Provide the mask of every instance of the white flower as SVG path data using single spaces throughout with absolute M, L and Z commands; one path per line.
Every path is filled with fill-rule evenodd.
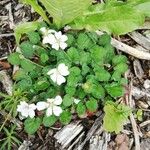
M 66 80 L 64 76 L 65 76 L 69 75 L 69 71 L 67 66 L 63 63 L 62 63 L 60 64 L 59 64 L 57 68 L 52 69 L 46 74 L 50 75 L 50 78 L 54 81 L 52 82 L 59 84 L 57 85 L 61 85 L 61 84 L 66 82 Z
M 76 99 L 74 99 L 74 103 L 77 104 L 82 100 Z
M 46 116 L 51 116 L 53 114 L 56 116 L 60 116 L 61 112 L 62 114 L 62 109 L 59 105 L 62 103 L 62 99 L 61 96 L 57 95 L 59 96 L 57 96 L 53 99 L 47 99 L 47 102 L 38 102 L 37 105 L 37 110 L 41 111 L 42 110 L 47 109 L 46 112 Z
M 65 35 L 62 35 L 62 33 L 60 30 L 59 32 L 55 32 L 54 34 L 55 36 L 55 40 L 51 41 L 52 48 L 56 49 L 54 50 L 59 50 L 59 48 L 63 49 L 64 50 L 67 46 L 67 44 L 65 43 L 68 39 L 69 38 Z
M 35 112 L 36 106 L 35 104 L 29 104 L 24 101 L 20 102 L 20 105 L 17 106 L 17 111 L 21 113 L 22 116 L 27 118 L 29 116 L 31 118 L 33 118 L 35 116 Z
M 55 36 L 51 33 L 54 33 L 57 31 L 53 30 L 49 29 L 51 30 L 49 30 L 45 28 L 47 27 L 43 27 L 39 30 L 41 31 L 43 35 L 43 39 L 42 43 L 45 44 L 52 44 L 55 39 Z

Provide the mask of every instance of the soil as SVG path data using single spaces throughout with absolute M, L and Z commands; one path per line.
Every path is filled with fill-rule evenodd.
M 7 62 L 7 56 L 16 49 L 16 44 L 15 39 L 13 35 L 13 30 L 17 24 L 21 23 L 22 22 L 35 20 L 39 17 L 36 13 L 31 11 L 31 8 L 18 3 L 18 0 L 1 0 L 0 3 L 0 62 Z M 23 142 L 24 140 L 29 141 L 32 143 L 30 147 L 30 150 L 59 150 L 61 147 L 56 141 L 54 137 L 52 136 L 58 131 L 55 129 L 48 129 L 41 127 L 41 128 L 37 134 L 33 136 L 29 137 L 26 133 L 24 133 L 22 129 L 17 131 L 18 140 L 19 139 Z M 150 98 L 146 97 L 144 97 L 135 100 L 135 108 L 141 108 L 144 110 L 143 119 L 142 121 L 137 121 L 138 128 L 139 128 L 141 132 L 141 136 L 140 140 L 141 144 L 141 150 L 149 150 L 150 148 L 150 124 L 146 125 L 143 127 L 139 127 L 140 123 L 150 120 L 150 110 L 149 112 L 150 104 Z M 135 58 L 127 55 L 129 59 L 129 66 L 131 71 L 130 73 L 130 77 L 128 78 L 132 77 L 133 86 L 140 88 L 140 89 L 143 88 L 143 84 L 146 79 L 150 79 L 150 61 L 147 61 L 139 60 L 140 63 L 144 72 L 142 77 L 140 78 L 136 75 L 133 63 L 135 60 Z M 82 125 L 84 126 L 84 130 L 87 132 L 91 127 L 95 119 L 96 118 L 88 118 L 90 119 L 86 119 L 82 120 Z M 124 150 L 125 148 L 120 149 L 116 146 L 116 142 L 115 140 L 117 136 L 118 135 L 112 134 L 111 136 L 111 140 L 109 144 L 109 149 L 115 149 Z M 126 35 L 121 37 L 120 40 L 127 44 L 132 46 L 136 44 L 130 37 Z M 127 136 L 130 140 L 134 138 L 133 132 L 130 122 L 129 124 L 125 126 L 126 131 L 130 131 L 130 132 Z M 11 67 L 5 68 L 3 67 L 5 66 L 0 66 L 0 70 L 6 69 L 9 73 L 13 72 Z M 142 101 L 148 107 L 144 108 L 144 106 L 139 106 L 139 101 Z M 4 88 L 3 87 L 1 82 L 0 84 L 0 91 L 5 92 Z M 0 116 L 0 117 L 0 122 L 4 121 L 2 116 Z M 10 123 L 8 121 L 5 125 L 9 127 Z M 0 140 L 3 136 L 3 133 L 0 133 Z M 15 150 L 18 148 L 16 147 L 11 148 Z M 134 148 L 134 144 L 133 142 L 132 148 Z M 118 53 L 122 53 L 120 52 L 118 51 Z M 117 137 L 120 138 L 122 137 Z

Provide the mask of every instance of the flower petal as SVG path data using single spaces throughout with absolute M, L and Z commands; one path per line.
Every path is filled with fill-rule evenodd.
M 24 101 L 22 101 L 21 100 L 20 105 L 17 106 L 17 111 L 20 112 L 24 109 L 27 108 L 28 108 L 29 105 Z
M 64 42 L 68 40 L 68 37 L 66 35 L 62 35 L 61 38 L 61 42 Z
M 59 95 L 55 97 L 54 102 L 55 105 L 59 105 L 63 102 L 62 101 L 61 95 L 60 97 Z
M 46 111 L 46 115 L 47 117 L 52 115 L 52 107 L 49 107 Z
M 43 27 L 39 30 L 43 33 L 41 34 L 45 34 L 47 31 L 46 27 Z
M 22 109 L 21 114 L 23 117 L 28 117 L 29 113 L 28 110 L 23 110 Z
M 57 72 L 57 69 L 52 69 L 48 71 L 47 75 L 49 75 L 53 74 Z
M 50 76 L 51 80 L 55 83 L 57 82 L 57 76 L 59 76 L 55 73 L 51 75 Z
M 56 36 L 57 40 L 60 40 L 62 35 L 62 32 L 60 31 L 55 33 L 55 38 Z
M 58 106 L 53 106 L 53 112 L 55 116 L 60 116 L 60 115 L 62 112 L 62 108 Z
M 48 107 L 48 103 L 46 102 L 39 102 L 36 104 L 37 110 L 39 110 L 40 111 L 46 109 Z
M 65 76 L 69 75 L 69 73 L 68 66 L 67 66 L 63 63 L 62 63 L 58 65 L 58 70 L 61 75 Z
M 76 99 L 74 99 L 74 103 L 77 104 L 82 100 Z
M 64 50 L 67 46 L 67 44 L 63 42 L 60 42 L 60 48 Z
M 59 85 L 61 85 L 61 84 L 66 82 L 66 79 L 61 75 L 57 75 L 57 79 L 56 83 Z
M 34 104 L 30 104 L 29 107 L 30 110 L 35 110 L 36 109 L 36 105 Z
M 57 41 L 54 35 L 52 34 L 48 34 L 47 36 L 49 40 L 49 43 L 52 45 L 57 42 Z
M 47 101 L 49 103 L 53 103 L 54 101 L 54 99 L 50 98 L 48 98 Z
M 29 115 L 30 118 L 34 118 L 35 114 L 35 111 L 31 110 L 30 110 L 28 115 Z
M 49 43 L 50 45 L 50 40 L 48 36 L 44 36 L 42 43 L 44 44 L 48 44 Z
M 59 50 L 59 43 L 57 42 L 52 44 L 52 48 L 56 50 Z

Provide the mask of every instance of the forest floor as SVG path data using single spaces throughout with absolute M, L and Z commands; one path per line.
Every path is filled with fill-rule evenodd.
M 150 61 L 138 59 L 130 55 L 126 54 L 128 58 L 129 70 L 126 75 L 130 80 L 129 86 L 128 88 L 131 95 L 131 99 L 129 101 L 131 106 L 137 110 L 140 109 L 144 113 L 140 116 L 142 117 L 140 121 L 137 118 L 136 113 L 131 116 L 129 121 L 122 132 L 118 135 L 112 134 L 102 135 L 101 139 L 107 141 L 107 149 L 112 150 L 114 149 L 123 150 L 138 148 L 139 144 L 141 146 L 141 150 L 150 150 L 150 88 Z M 16 46 L 14 34 L 13 30 L 17 24 L 28 21 L 35 20 L 39 17 L 30 7 L 19 4 L 17 0 L 1 0 L 0 3 L 0 71 L 6 71 L 11 78 L 12 70 L 13 69 L 7 61 L 7 58 L 9 54 L 16 50 Z M 57 132 L 61 129 L 59 124 L 54 128 L 48 128 L 50 129 L 42 128 L 35 136 L 29 136 L 24 132 L 22 128 L 17 130 L 17 138 L 23 143 L 20 148 L 20 150 L 24 150 L 29 148 L 31 150 L 52 150 L 63 149 L 58 142 L 59 142 L 59 137 L 57 136 Z M 96 137 L 96 133 L 101 129 L 96 123 L 97 118 L 99 118 L 101 112 L 99 111 L 95 117 L 84 119 L 79 123 L 83 127 L 82 131 L 83 135 L 81 136 L 79 141 L 77 141 L 77 145 L 83 145 L 82 150 L 89 149 L 91 142 L 88 141 L 94 136 Z M 125 36 L 117 37 L 116 39 L 124 43 L 133 47 L 140 48 L 150 52 L 150 42 L 142 45 L 135 39 L 138 34 L 145 37 L 150 41 L 150 25 L 148 29 L 143 29 L 130 34 Z M 0 126 L 3 122 L 5 117 L 0 109 Z M 0 92 L 6 92 L 3 86 L 2 82 L 0 82 Z M 70 142 L 67 146 L 71 145 L 81 134 L 79 134 L 74 140 Z M 0 140 L 4 137 L 4 133 L 1 130 L 0 135 Z M 9 128 L 10 124 L 9 121 L 4 125 Z M 11 149 L 17 150 L 19 148 L 15 146 Z M 79 147 L 75 145 L 72 149 L 76 149 Z M 92 126 L 97 128 L 95 130 L 91 129 Z M 104 139 L 109 135 L 109 140 Z M 121 51 L 117 50 L 117 53 L 122 53 Z M 89 131 L 93 131 L 90 135 Z M 64 149 L 69 149 L 64 146 Z M 64 143 L 60 142 L 63 146 Z M 73 121 L 73 123 L 77 121 Z

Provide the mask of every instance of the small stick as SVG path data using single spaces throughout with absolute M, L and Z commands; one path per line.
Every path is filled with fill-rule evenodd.
M 145 49 L 150 50 L 150 40 L 141 34 L 135 31 L 136 32 L 133 32 L 129 34 L 128 35 L 135 41 L 140 45 L 145 48 Z
M 149 124 L 150 124 L 150 120 L 146 120 L 148 121 L 143 122 L 138 126 L 143 127 Z
M 134 116 L 132 112 L 130 115 L 130 119 L 133 130 L 135 142 L 135 150 L 140 150 L 140 141 L 139 134 L 136 122 L 134 118 Z M 132 101 L 132 93 L 131 95 L 132 87 L 132 82 L 131 80 L 129 87 L 130 85 L 130 90 L 128 100 L 128 104 L 129 104 L 131 108 L 133 108 Z
M 112 37 L 111 43 L 114 47 L 128 54 L 130 54 L 130 55 L 140 59 L 149 60 L 150 60 L 150 53 L 145 51 L 139 50 L 134 48 L 119 41 L 113 38 Z
M 4 34 L 0 34 L 0 38 L 7 37 L 14 36 L 14 33 L 8 33 Z

